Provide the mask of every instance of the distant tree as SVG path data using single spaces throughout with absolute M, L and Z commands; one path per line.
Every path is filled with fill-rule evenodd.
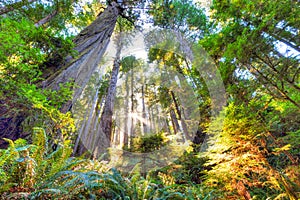
M 201 41 L 200 43 L 210 54 L 220 66 L 224 78 L 232 84 L 234 84 L 236 78 L 242 74 L 250 76 L 250 72 L 254 76 L 258 87 L 262 85 L 260 89 L 266 91 L 276 98 L 286 100 L 291 102 L 298 107 L 300 107 L 299 103 L 295 98 L 294 94 L 300 92 L 299 83 L 299 55 L 300 51 L 299 47 L 299 21 L 297 14 L 299 11 L 299 2 L 295 1 L 287 1 L 283 0 L 278 2 L 264 1 L 253 1 L 249 2 L 243 1 L 238 1 L 229 3 L 224 1 L 214 2 L 212 16 L 218 26 L 218 30 L 213 34 Z M 278 45 L 283 45 L 291 49 L 284 53 Z

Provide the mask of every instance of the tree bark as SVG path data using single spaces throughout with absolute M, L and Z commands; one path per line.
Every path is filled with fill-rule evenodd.
M 92 122 L 93 126 L 91 130 L 91 131 L 87 137 L 86 142 L 88 146 L 89 144 L 90 149 L 94 149 L 95 142 L 94 142 L 96 138 L 96 134 L 95 134 L 99 128 L 99 123 L 98 123 L 101 117 L 102 110 L 103 104 L 104 106 L 105 97 L 106 96 L 102 95 L 98 98 L 98 102 L 97 103 L 95 117 L 94 117 Z M 80 155 L 84 153 L 83 150 L 81 153 L 79 150 L 79 155 Z
M 190 139 L 189 136 L 187 125 L 185 121 L 184 116 L 181 112 L 180 108 L 176 99 L 175 95 L 173 91 L 171 91 L 171 96 L 173 101 L 175 105 L 175 109 L 177 113 L 179 120 L 180 120 L 183 132 L 183 138 L 185 142 L 187 140 Z
M 74 50 L 78 52 L 78 56 L 68 56 L 64 61 L 53 67 L 47 75 L 44 81 L 37 86 L 56 90 L 60 89 L 61 85 L 71 81 L 75 82 L 73 99 L 66 103 L 61 110 L 64 112 L 71 110 L 72 105 L 79 97 L 94 72 L 97 68 L 103 55 L 105 52 L 108 45 L 116 23 L 116 21 L 122 10 L 117 2 L 112 2 L 98 17 L 98 18 L 76 36 L 76 37 L 73 41 L 75 45 Z M 18 8 L 17 6 L 23 7 L 21 6 L 34 2 L 34 0 L 23 0 L 15 4 L 0 8 L 0 15 Z M 43 22 L 49 21 L 54 15 L 52 15 L 47 17 Z M 41 20 L 38 24 L 42 24 Z
M 147 132 L 147 124 L 145 123 L 147 119 L 146 118 L 146 113 L 145 98 L 145 89 L 143 84 L 141 89 L 142 93 L 142 119 L 143 117 L 142 126 L 142 133 L 144 136 Z
M 173 108 L 170 108 L 170 116 L 171 118 L 174 131 L 174 134 L 177 134 L 178 131 L 181 131 L 180 128 L 177 117 L 176 116 L 175 112 Z
M 83 140 L 87 141 L 87 138 L 86 138 L 89 134 L 90 131 L 92 131 L 91 128 L 93 125 L 93 118 L 94 118 L 96 114 L 96 110 L 98 99 L 98 89 L 94 95 L 94 98 L 92 102 L 90 111 L 87 117 L 87 121 L 83 122 L 82 129 L 79 131 L 78 136 L 75 143 L 73 152 L 77 152 L 77 148 L 79 147 L 79 141 L 85 139 Z M 86 120 L 86 115 L 85 118 Z
M 131 76 L 131 88 L 130 86 L 131 90 L 131 122 L 130 133 L 130 137 L 129 148 L 132 147 L 133 144 L 133 140 L 132 140 L 135 135 L 134 132 L 134 126 L 135 120 L 133 116 L 134 110 L 134 80 L 133 71 L 132 69 L 130 74 Z
M 101 153 L 105 152 L 108 147 L 110 146 L 112 138 L 112 119 L 114 107 L 114 103 L 117 85 L 118 76 L 120 67 L 120 59 L 122 46 L 122 38 L 120 33 L 117 37 L 117 48 L 116 57 L 115 57 L 112 71 L 108 90 L 106 97 L 104 106 L 99 125 L 100 127 L 97 133 L 96 140 L 98 148 L 98 152 Z
M 82 31 L 78 35 L 74 40 L 75 46 L 74 50 L 78 52 L 78 56 L 74 57 L 70 56 L 66 58 L 65 63 L 58 67 L 58 70 L 49 77 L 44 81 L 43 86 L 56 90 L 60 89 L 60 85 L 72 81 L 75 83 L 74 92 L 72 101 L 67 102 L 62 109 L 63 112 L 69 111 L 71 108 L 73 103 L 78 99 L 91 76 L 97 67 L 102 57 L 105 52 L 108 45 L 116 23 L 116 21 L 121 11 L 117 3 L 113 2 L 107 7 L 104 12 L 99 15 L 98 18 Z
M 126 96 L 125 97 L 125 112 L 124 117 L 125 115 L 124 124 L 124 128 L 123 135 L 124 133 L 123 143 L 124 147 L 128 147 L 128 123 L 127 125 L 128 121 L 128 116 L 129 112 L 128 114 L 129 104 L 129 93 L 128 78 L 128 74 L 126 74 L 125 83 Z

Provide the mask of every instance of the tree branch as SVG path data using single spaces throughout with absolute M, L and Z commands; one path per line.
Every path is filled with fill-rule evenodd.
M 27 5 L 36 1 L 38 0 L 23 0 L 12 4 L 10 4 L 8 5 L 0 8 L 0 15 L 2 15 L 12 11 L 16 9 L 18 9 L 25 5 Z
M 51 13 L 47 16 L 36 23 L 35 24 L 36 27 L 39 27 L 43 25 L 48 22 L 58 14 L 58 12 L 56 9 L 55 11 Z

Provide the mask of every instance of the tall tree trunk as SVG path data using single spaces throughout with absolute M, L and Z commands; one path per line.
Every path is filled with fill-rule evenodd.
M 65 84 L 71 80 L 75 83 L 73 99 L 66 103 L 61 110 L 65 112 L 70 110 L 73 104 L 80 95 L 97 67 L 108 45 L 118 17 L 122 10 L 116 2 L 112 2 L 98 17 L 98 18 L 82 31 L 77 36 L 74 40 L 75 45 L 74 50 L 78 52 L 78 55 L 73 57 L 70 55 L 62 62 L 58 61 L 59 65 L 51 67 L 46 75 L 44 74 L 45 81 L 38 84 L 39 87 L 48 88 L 56 90 L 60 89 L 60 84 Z M 30 0 L 19 1 L 19 2 L 13 6 L 9 6 L 0 8 L 0 15 L 18 8 L 14 6 L 24 6 L 35 1 Z M 14 123 L 18 125 L 18 130 L 21 129 L 21 122 L 28 116 L 22 115 L 22 119 L 20 123 Z M 10 135 L 20 135 L 18 131 L 10 131 Z M 5 123 L 0 121 L 0 126 Z M 8 138 L 13 138 L 13 136 Z
M 93 126 L 91 130 L 92 131 L 87 134 L 89 134 L 86 139 L 87 140 L 86 143 L 88 145 L 89 149 L 94 149 L 95 142 L 94 142 L 96 138 L 96 134 L 95 134 L 99 128 L 99 123 L 98 123 L 101 117 L 102 109 L 105 99 L 105 95 L 101 95 L 98 100 L 98 103 L 96 109 L 95 117 L 93 119 L 93 123 L 92 121 Z M 79 155 L 83 154 L 85 152 L 83 151 L 79 151 Z
M 158 103 L 155 103 L 154 106 L 153 113 L 155 114 L 152 114 L 153 118 L 153 126 L 154 124 L 153 128 L 154 132 L 152 133 L 156 133 L 158 132 L 160 127 L 159 128 L 159 124 L 158 126 L 160 119 L 161 121 L 161 114 L 159 110 L 160 110 L 159 107 L 160 107 Z M 157 99 L 158 97 L 155 89 L 154 93 L 154 97 L 155 95 L 154 99 Z
M 120 33 L 116 37 L 117 50 L 115 59 L 114 60 L 108 91 L 106 97 L 104 106 L 99 125 L 99 129 L 97 133 L 96 140 L 98 148 L 98 152 L 102 153 L 106 151 L 106 149 L 110 146 L 112 138 L 112 124 L 113 118 L 112 120 L 113 113 L 115 96 L 116 92 L 118 76 L 120 67 L 120 59 L 122 46 L 122 38 Z
M 128 74 L 126 74 L 125 83 L 126 96 L 125 97 L 125 112 L 124 117 L 125 115 L 124 124 L 124 128 L 123 135 L 124 133 L 123 139 L 123 143 L 124 147 L 128 147 L 128 123 L 127 125 L 128 121 L 128 117 L 129 111 L 128 113 L 129 105 L 129 91 L 128 78 Z
M 187 125 L 185 121 L 185 117 L 181 111 L 180 106 L 179 106 L 174 93 L 172 90 L 171 93 L 172 99 L 175 105 L 175 107 L 179 120 L 180 120 L 183 132 L 183 137 L 185 142 L 188 138 L 189 140 L 189 135 Z
M 62 109 L 62 111 L 69 111 L 72 105 L 77 99 L 81 94 L 88 81 L 93 73 L 97 67 L 102 57 L 105 52 L 108 45 L 116 23 L 116 21 L 121 11 L 117 3 L 113 2 L 107 7 L 104 12 L 99 15 L 98 18 L 82 31 L 80 32 L 74 40 L 75 46 L 74 50 L 78 51 L 78 56 L 74 57 L 70 56 L 66 58 L 65 63 L 64 63 L 53 71 L 53 73 L 44 81 L 43 86 L 57 90 L 60 88 L 60 84 L 64 84 L 70 81 L 74 81 L 75 85 L 74 89 L 73 100 L 66 103 Z
M 80 130 L 80 131 L 76 140 L 73 152 L 77 152 L 77 148 L 79 147 L 79 141 L 83 139 L 86 140 L 87 140 L 86 137 L 91 130 L 91 128 L 93 125 L 93 118 L 95 117 L 96 113 L 96 107 L 99 99 L 98 98 L 98 93 L 99 91 L 97 90 L 94 96 L 94 98 L 92 102 L 91 102 L 92 104 L 87 107 L 91 107 L 89 114 L 87 117 L 87 121 L 85 121 L 83 125 L 82 124 L 83 130 Z M 86 120 L 86 117 L 85 118 Z
M 142 91 L 142 133 L 144 136 L 147 132 L 147 125 L 146 121 L 147 121 L 146 117 L 146 113 L 145 98 L 145 91 L 144 84 L 143 84 L 141 89 Z
M 178 131 L 181 131 L 180 128 L 177 117 L 176 118 L 176 114 L 173 108 L 170 108 L 170 116 L 171 118 L 174 131 L 174 134 L 177 134 Z
M 155 122 L 154 115 L 154 110 L 152 105 L 150 108 L 149 106 L 149 118 L 150 128 L 150 132 L 153 132 L 154 128 L 154 122 L 155 124 L 154 120 Z
M 135 120 L 133 115 L 134 113 L 134 81 L 133 70 L 131 70 L 131 75 L 130 73 L 131 77 L 131 120 L 130 135 L 130 142 L 129 147 L 132 147 L 134 134 L 134 130 Z

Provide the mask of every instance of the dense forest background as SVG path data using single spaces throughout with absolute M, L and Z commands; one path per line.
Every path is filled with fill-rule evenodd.
M 247 199 L 287 199 L 296 200 L 300 198 L 300 114 L 300 81 L 299 77 L 300 43 L 300 2 L 293 0 L 231 0 L 200 1 L 180 0 L 0 0 L 0 199 Z

